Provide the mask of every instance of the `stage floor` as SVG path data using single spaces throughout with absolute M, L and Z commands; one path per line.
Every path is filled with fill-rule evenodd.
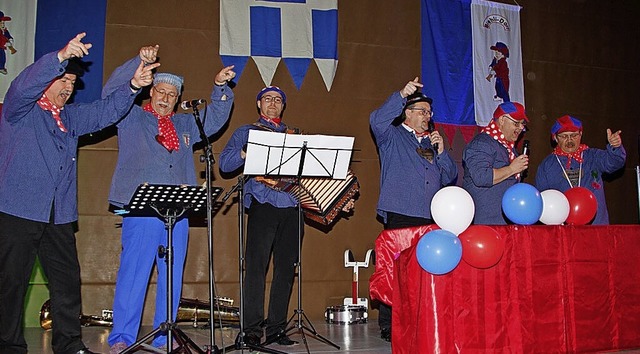
M 380 339 L 377 321 L 361 324 L 342 325 L 334 324 L 328 324 L 324 321 L 312 321 L 312 325 L 319 335 L 338 345 L 340 349 L 335 348 L 312 337 L 308 331 L 304 331 L 310 353 L 343 353 L 376 354 L 391 353 L 391 344 Z M 24 330 L 30 353 L 53 354 L 50 346 L 51 340 L 51 331 L 45 331 L 40 328 L 31 327 Z M 109 327 L 83 327 L 83 339 L 86 345 L 93 351 L 104 353 L 109 353 L 107 338 L 110 332 Z M 183 330 L 187 336 L 202 348 L 210 343 L 209 336 L 211 330 L 207 329 L 194 328 L 187 324 L 180 323 L 179 328 Z M 275 344 L 269 345 L 268 348 L 288 353 L 308 353 L 297 329 L 289 332 L 291 339 L 300 343 L 293 346 L 282 346 Z M 222 348 L 232 345 L 237 333 L 237 329 L 231 328 L 226 328 L 221 330 L 216 330 L 216 345 L 222 352 Z M 249 350 L 227 350 L 226 353 L 249 353 Z M 144 326 L 140 333 L 144 335 L 150 332 L 153 328 Z M 310 327 L 305 320 L 305 326 Z M 251 353 L 261 353 L 257 351 Z
M 310 353 L 339 353 L 380 354 L 391 353 L 391 344 L 380 339 L 378 326 L 376 321 L 363 324 L 342 325 L 328 324 L 323 321 L 315 321 L 311 322 L 317 333 L 340 347 L 340 350 L 313 338 L 305 331 Z M 54 354 L 50 347 L 51 339 L 51 331 L 45 331 L 40 328 L 31 327 L 25 329 L 25 334 L 29 347 L 29 353 L 37 354 Z M 83 338 L 85 343 L 91 350 L 102 353 L 109 353 L 107 338 L 111 329 L 104 327 L 83 327 Z M 182 323 L 178 326 L 191 339 L 202 348 L 209 344 L 209 330 L 197 328 Z M 289 332 L 290 338 L 301 343 L 293 346 L 282 346 L 274 344 L 268 346 L 268 348 L 291 354 L 300 353 L 308 353 L 302 341 L 302 337 L 297 330 Z M 220 330 L 216 330 L 216 345 L 222 353 L 222 348 L 232 345 L 238 330 L 230 327 Z M 640 354 L 640 349 L 633 350 L 599 352 L 606 353 Z M 249 353 L 249 350 L 228 350 L 223 353 Z M 142 335 L 149 333 L 153 328 L 145 326 L 141 331 Z M 151 351 L 138 351 L 145 354 Z M 261 353 L 259 350 L 251 353 Z

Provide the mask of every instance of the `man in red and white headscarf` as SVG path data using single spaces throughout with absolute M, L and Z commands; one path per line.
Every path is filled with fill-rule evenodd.
M 605 150 L 591 148 L 581 142 L 583 130 L 582 123 L 578 118 L 566 115 L 557 119 L 551 130 L 552 140 L 557 144 L 552 153 L 543 160 L 537 171 L 536 178 L 536 187 L 541 191 L 549 189 L 555 189 L 563 192 L 573 187 L 584 187 L 590 190 L 594 195 L 598 205 L 593 224 L 610 224 L 606 204 L 602 174 L 614 172 L 625 166 L 626 152 L 623 146 L 619 130 L 614 133 L 611 129 L 607 129 L 607 136 L 608 144 Z
M 521 174 L 528 166 L 528 156 L 524 154 L 518 156 L 514 144 L 525 130 L 528 120 L 523 106 L 516 102 L 506 102 L 499 105 L 493 115 L 493 120 L 468 144 L 463 153 L 464 181 L 463 186 L 472 196 L 475 206 L 474 224 L 500 225 L 507 224 L 502 213 L 501 202 L 505 191 L 520 180 Z

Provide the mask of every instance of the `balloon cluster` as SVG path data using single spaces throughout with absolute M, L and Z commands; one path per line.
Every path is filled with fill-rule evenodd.
M 466 190 L 456 186 L 448 186 L 435 193 L 431 203 L 431 215 L 440 229 L 431 231 L 422 236 L 416 245 L 416 256 L 419 264 L 427 272 L 438 275 L 449 273 L 463 260 L 471 266 L 482 269 L 491 267 L 498 263 L 502 257 L 505 249 L 505 240 L 494 228 L 483 225 L 471 225 L 475 212 L 475 206 L 472 198 Z M 563 192 L 551 189 L 540 192 L 532 185 L 524 183 L 518 183 L 508 188 L 502 199 L 502 209 L 506 217 L 515 224 L 530 225 L 539 221 L 547 225 L 560 225 L 564 223 L 574 225 L 584 225 L 593 220 L 597 210 L 597 202 L 592 192 L 583 187 L 575 187 Z
M 472 266 L 479 268 L 487 268 L 496 264 L 500 259 L 504 251 L 504 240 L 493 228 L 480 225 L 470 226 L 475 213 L 475 205 L 469 193 L 460 187 L 450 186 L 442 189 L 435 194 L 431 204 L 431 213 L 434 220 L 441 229 L 428 232 L 419 240 L 416 249 L 416 257 L 422 268 L 432 274 L 445 274 L 456 268 L 462 259 Z
M 502 200 L 502 209 L 506 217 L 515 224 L 530 225 L 538 221 L 547 225 L 560 225 L 564 223 L 572 225 L 584 225 L 593 220 L 597 210 L 597 202 L 592 192 L 585 187 L 574 187 L 564 192 L 551 189 L 540 192 L 534 187 L 525 183 L 519 183 L 510 187 L 505 193 Z

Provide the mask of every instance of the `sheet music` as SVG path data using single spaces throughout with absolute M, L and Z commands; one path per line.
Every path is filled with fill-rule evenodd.
M 305 143 L 307 148 L 302 172 L 302 176 L 329 177 L 336 179 L 346 179 L 355 137 L 289 134 L 256 130 L 250 130 L 243 174 L 249 175 L 297 176 L 302 155 L 302 148 Z

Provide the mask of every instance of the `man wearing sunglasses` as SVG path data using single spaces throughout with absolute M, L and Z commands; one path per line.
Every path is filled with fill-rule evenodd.
M 464 169 L 463 186 L 470 194 L 474 200 L 475 208 L 474 224 L 499 225 L 505 225 L 506 221 L 502 213 L 501 203 L 503 195 L 507 189 L 520 181 L 522 172 L 528 167 L 528 156 L 524 154 L 518 156 L 515 146 L 515 142 L 526 129 L 528 119 L 525 113 L 525 108 L 518 102 L 506 102 L 499 105 L 493 115 L 493 120 L 474 137 L 464 150 L 463 155 L 463 165 Z
M 595 196 L 597 203 L 597 211 L 592 224 L 609 225 L 609 220 L 604 191 L 604 185 L 602 177 L 603 173 L 612 173 L 625 166 L 626 152 L 622 145 L 620 129 L 614 133 L 607 128 L 607 136 L 608 144 L 604 150 L 591 148 L 581 142 L 583 128 L 582 123 L 578 118 L 566 115 L 557 119 L 551 130 L 552 139 L 556 144 L 552 153 L 544 159 L 537 170 L 536 179 L 536 185 L 539 190 L 555 189 L 563 192 L 573 187 L 583 187 L 589 189 Z

